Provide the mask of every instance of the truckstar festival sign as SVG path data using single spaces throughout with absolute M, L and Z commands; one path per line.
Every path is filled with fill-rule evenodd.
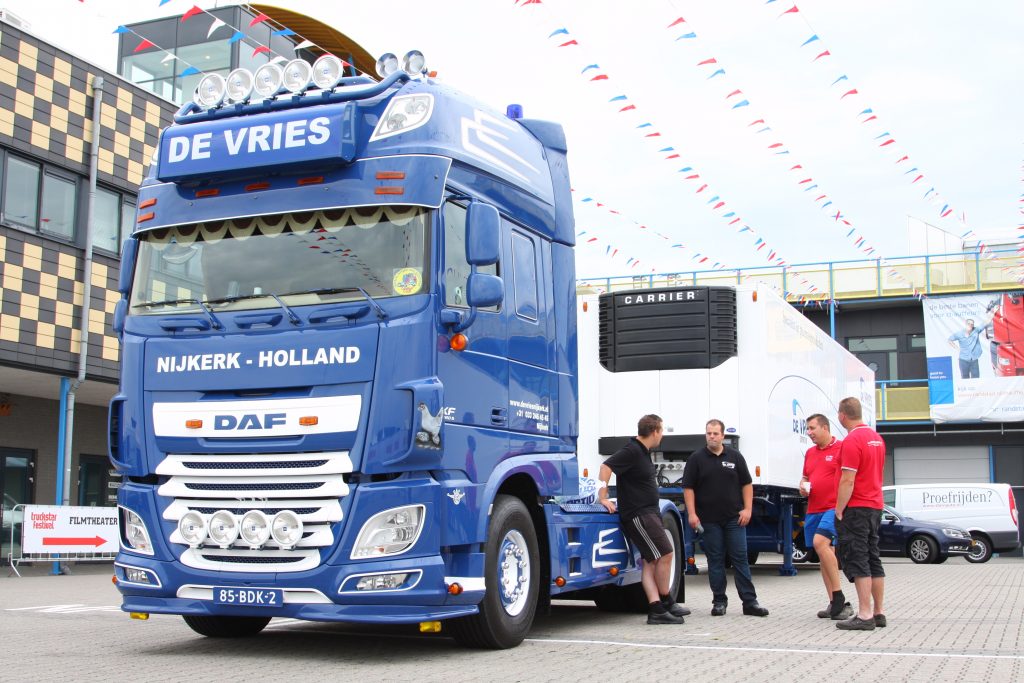
M 78 553 L 101 554 L 115 554 L 119 548 L 118 514 L 116 508 L 95 507 L 47 506 L 27 505 L 24 510 L 22 530 L 23 554 L 74 554 Z

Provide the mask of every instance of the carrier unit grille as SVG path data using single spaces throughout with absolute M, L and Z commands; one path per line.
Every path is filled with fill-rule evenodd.
M 675 287 L 608 293 L 599 297 L 599 359 L 603 367 L 613 372 L 684 369 L 704 369 L 716 367 L 737 354 L 737 311 L 735 290 L 728 287 Z
M 158 487 L 158 494 L 170 500 L 162 517 L 175 525 L 167 540 L 181 549 L 181 561 L 187 566 L 203 569 L 258 572 L 293 572 L 310 570 L 321 563 L 321 549 L 334 546 L 343 516 L 341 501 L 350 491 L 346 477 L 354 470 L 348 452 L 337 452 L 252 454 L 170 454 L 157 466 L 156 474 L 168 478 Z M 240 518 L 249 511 L 259 510 L 270 518 L 282 511 L 292 511 L 302 520 L 303 535 L 294 548 L 284 549 L 271 538 L 262 547 L 254 548 L 240 538 L 229 547 L 221 548 L 209 540 L 200 547 L 191 548 L 178 531 L 177 523 L 187 512 L 194 511 L 207 518 L 223 509 Z

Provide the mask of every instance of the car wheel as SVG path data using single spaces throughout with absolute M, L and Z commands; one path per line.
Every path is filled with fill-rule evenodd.
M 915 535 L 911 539 L 908 545 L 907 554 L 914 563 L 923 564 L 933 563 L 938 554 L 937 544 L 932 538 L 922 535 Z
M 948 558 L 948 556 L 937 556 L 933 563 L 936 564 L 941 564 L 945 562 Z
M 970 553 L 966 557 L 967 561 L 973 563 L 983 563 L 991 559 L 992 553 L 992 547 L 990 541 L 985 535 L 978 533 L 972 533 L 971 536 L 975 543 L 972 545 Z

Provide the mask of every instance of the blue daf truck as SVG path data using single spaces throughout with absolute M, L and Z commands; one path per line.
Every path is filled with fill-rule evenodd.
M 564 134 L 559 125 L 497 112 L 426 76 L 421 55 L 413 51 L 401 63 L 391 54 L 379 61 L 380 80 L 345 76 L 334 57 L 206 77 L 162 138 L 138 198 L 137 226 L 124 247 L 115 327 L 122 341 L 121 389 L 110 405 L 110 459 L 125 479 L 118 498 L 122 540 L 114 578 L 132 617 L 178 613 L 195 632 L 214 637 L 254 636 L 274 617 L 368 623 L 418 623 L 424 632 L 442 630 L 468 646 L 498 648 L 517 646 L 553 597 L 593 599 L 605 610 L 645 609 L 638 556 L 622 537 L 617 520 L 580 489 L 574 236 Z M 663 511 L 674 546 L 681 549 L 679 513 L 665 501 Z M 673 582 L 683 594 L 681 564 Z

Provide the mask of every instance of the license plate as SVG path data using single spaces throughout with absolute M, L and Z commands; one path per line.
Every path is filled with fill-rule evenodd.
M 256 589 L 232 587 L 214 587 L 213 592 L 214 604 L 261 607 L 280 607 L 283 603 L 283 592 L 278 589 Z

